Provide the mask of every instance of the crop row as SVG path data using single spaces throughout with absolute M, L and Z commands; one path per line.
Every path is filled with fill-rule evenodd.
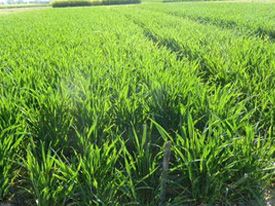
M 144 6 L 144 9 L 151 9 L 171 14 L 177 16 L 190 19 L 198 22 L 204 24 L 209 24 L 215 25 L 222 28 L 231 28 L 247 34 L 248 35 L 255 35 L 274 40 L 275 36 L 275 20 L 274 22 L 275 15 L 273 11 L 275 8 L 273 4 L 245 4 L 241 3 L 237 4 L 225 3 L 218 3 L 214 4 L 206 3 L 198 3 L 194 4 L 190 3 L 184 3 L 178 6 L 178 4 L 162 4 L 151 6 Z
M 41 205 L 154 205 L 167 203 L 174 205 L 220 204 L 231 205 L 235 203 L 262 204 L 264 191 L 272 180 L 274 146 L 274 83 L 272 79 L 274 72 L 273 44 L 266 40 L 237 35 L 213 26 L 209 26 L 158 12 L 141 10 L 136 7 L 114 8 L 83 8 L 35 11 L 2 16 L 0 20 L 0 174 L 0 200 Z
M 189 20 L 184 20 L 159 13 L 152 13 L 152 11 L 137 11 L 136 13 L 132 11 L 136 20 L 144 28 L 144 32 L 147 37 L 152 40 L 176 53 L 178 57 L 190 59 L 199 63 L 199 67 L 200 75 L 206 83 L 218 86 L 231 85 L 243 94 L 243 98 L 250 98 L 246 106 L 249 112 L 259 105 L 264 105 L 268 107 L 260 109 L 254 114 L 254 119 L 258 121 L 263 121 L 259 125 L 267 124 L 268 129 L 273 123 L 273 115 L 274 102 L 273 97 L 275 85 L 273 79 L 275 74 L 273 69 L 275 64 L 274 59 L 274 45 L 269 42 L 254 38 L 232 34 L 228 31 L 217 28 L 214 26 L 207 26 L 196 23 Z M 151 15 L 150 21 L 145 17 L 150 13 Z M 259 117 L 268 117 L 261 120 Z M 260 100 L 264 102 L 259 104 Z

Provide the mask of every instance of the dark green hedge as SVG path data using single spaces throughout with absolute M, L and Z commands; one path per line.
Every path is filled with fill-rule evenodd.
M 67 7 L 82 6 L 90 6 L 92 5 L 90 1 L 55 1 L 52 3 L 52 7 Z
M 130 4 L 141 3 L 141 0 L 108 0 L 98 1 L 80 0 L 57 0 L 52 3 L 52 7 L 69 7 L 86 6 L 104 5 L 109 5 L 126 4 Z

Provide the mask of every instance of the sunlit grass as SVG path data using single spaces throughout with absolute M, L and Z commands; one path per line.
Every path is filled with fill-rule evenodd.
M 0 16 L 0 202 L 19 202 L 25 205 L 160 205 L 213 205 L 217 204 L 232 205 L 237 204 L 264 205 L 264 192 L 274 180 L 274 149 L 275 73 L 274 42 L 269 38 L 264 38 L 252 32 L 251 21 L 245 23 L 240 17 L 236 21 L 238 26 L 222 27 L 218 24 L 201 22 L 185 16 L 171 14 L 172 7 L 142 5 L 129 7 L 50 9 Z M 179 13 L 184 4 L 178 4 L 174 10 Z M 238 11 L 248 12 L 245 8 L 237 4 Z M 264 13 L 271 17 L 275 13 Z M 257 19 L 252 12 L 251 17 Z M 255 20 L 259 26 L 260 20 Z

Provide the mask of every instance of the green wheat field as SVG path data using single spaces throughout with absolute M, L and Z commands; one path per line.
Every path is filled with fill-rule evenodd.
M 146 3 L 133 5 L 35 9 L 22 12 L 0 12 L 0 204 L 51 206 L 201 206 L 266 206 L 266 193 L 274 187 L 275 175 L 275 3 L 189 2 L 173 3 Z

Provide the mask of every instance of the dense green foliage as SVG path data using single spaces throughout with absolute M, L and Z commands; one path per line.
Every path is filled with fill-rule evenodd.
M 254 4 L 194 4 L 141 5 L 126 7 L 111 7 L 56 9 L 48 9 L 0 16 L 0 201 L 18 201 L 22 205 L 56 206 L 67 205 L 197 205 L 264 205 L 264 192 L 274 180 L 275 102 L 275 45 L 273 41 L 274 26 L 274 5 Z M 163 158 L 169 167 L 163 173 Z M 239 15 L 230 15 L 230 9 L 235 9 Z M 172 151 L 163 150 L 170 142 Z M 256 9 L 262 12 L 251 12 L 248 7 Z M 226 22 L 235 22 L 229 26 L 222 26 Z M 219 16 L 222 10 L 229 15 Z M 259 35 L 258 27 L 265 31 Z M 171 152 L 170 159 L 164 156 Z M 201 12 L 195 11 L 198 6 Z
M 53 7 L 74 7 L 87 6 L 104 5 L 108 5 L 125 4 L 132 4 L 141 3 L 141 0 L 55 0 L 57 1 L 53 1 L 52 4 Z
M 59 0 L 57 1 L 53 1 L 51 5 L 53 6 L 51 7 L 73 7 L 88 6 L 97 5 L 101 3 L 98 1 L 80 0 L 68 1 L 70 0 L 66 1 L 63 1 Z
M 203 24 L 210 25 L 214 25 L 221 28 L 233 29 L 237 32 L 244 33 L 246 32 L 249 35 L 253 34 L 259 36 L 266 37 L 275 40 L 275 13 L 274 15 L 275 4 L 262 4 L 258 3 L 250 4 L 238 3 L 230 4 L 222 3 L 210 4 L 206 2 L 189 3 L 185 2 L 183 6 L 179 7 L 178 4 L 164 4 L 157 7 L 153 6 L 147 6 L 146 8 L 163 11 L 165 8 L 165 12 L 171 15 L 189 19 L 197 22 Z

